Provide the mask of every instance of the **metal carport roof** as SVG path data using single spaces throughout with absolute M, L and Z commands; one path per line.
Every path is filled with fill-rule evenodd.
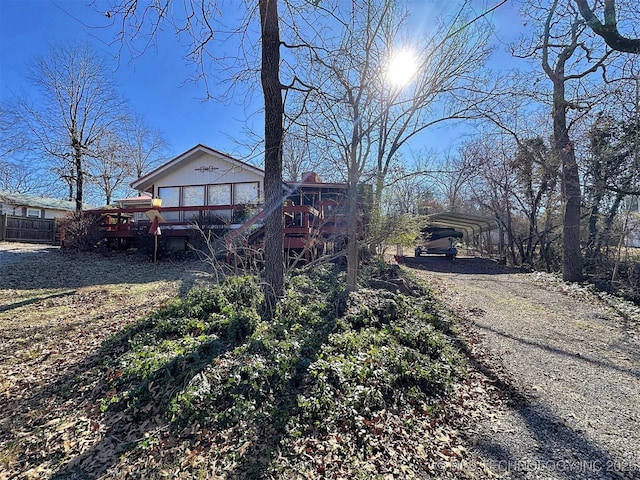
M 427 215 L 429 226 L 453 228 L 464 233 L 466 237 L 470 237 L 502 228 L 500 222 L 495 218 L 457 212 L 443 212 Z

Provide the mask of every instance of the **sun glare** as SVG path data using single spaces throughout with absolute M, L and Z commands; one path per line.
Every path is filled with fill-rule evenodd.
M 389 63 L 387 71 L 387 78 L 392 85 L 400 87 L 407 85 L 413 78 L 418 68 L 417 62 L 415 57 L 410 51 L 403 50 L 393 55 Z

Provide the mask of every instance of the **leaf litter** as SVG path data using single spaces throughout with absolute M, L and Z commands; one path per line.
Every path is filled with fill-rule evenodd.
M 69 255 L 54 250 L 42 255 L 28 256 L 18 264 L 1 265 L 0 291 L 0 394 L 4 402 L 0 419 L 0 478 L 289 478 L 294 479 L 409 478 L 494 478 L 496 473 L 468 456 L 468 447 L 474 442 L 478 418 L 492 415 L 493 406 L 502 401 L 493 382 L 471 370 L 438 405 L 408 404 L 374 412 L 370 417 L 353 414 L 355 429 L 336 422 L 325 428 L 311 428 L 298 435 L 284 435 L 269 423 L 252 424 L 239 422 L 217 430 L 196 421 L 177 430 L 154 402 L 143 404 L 141 411 L 113 410 L 96 400 L 118 394 L 117 389 L 104 390 L 123 377 L 123 370 L 105 368 L 110 339 L 191 289 L 200 279 L 193 264 L 151 264 L 145 259 L 129 256 L 103 257 L 92 254 Z M 217 367 L 233 372 L 234 355 L 216 357 Z M 150 396 L 162 394 L 162 387 L 151 382 L 144 386 Z

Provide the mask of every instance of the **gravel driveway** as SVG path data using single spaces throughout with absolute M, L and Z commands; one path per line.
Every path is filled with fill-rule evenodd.
M 640 311 L 637 307 L 591 292 L 588 288 L 564 283 L 551 275 L 536 273 L 520 273 L 482 259 L 460 258 L 453 261 L 435 257 L 423 265 L 410 267 L 418 276 L 426 280 L 449 309 L 464 321 L 476 369 L 488 384 L 496 386 L 493 394 L 488 393 L 487 408 L 469 440 L 471 462 L 483 462 L 490 477 L 495 473 L 502 478 L 525 479 L 640 479 Z

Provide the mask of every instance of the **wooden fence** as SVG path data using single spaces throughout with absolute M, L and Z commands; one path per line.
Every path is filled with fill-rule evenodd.
M 50 219 L 34 218 L 6 215 L 0 215 L 0 241 L 11 241 L 29 243 L 46 243 L 55 244 L 57 240 L 57 228 L 55 219 Z

